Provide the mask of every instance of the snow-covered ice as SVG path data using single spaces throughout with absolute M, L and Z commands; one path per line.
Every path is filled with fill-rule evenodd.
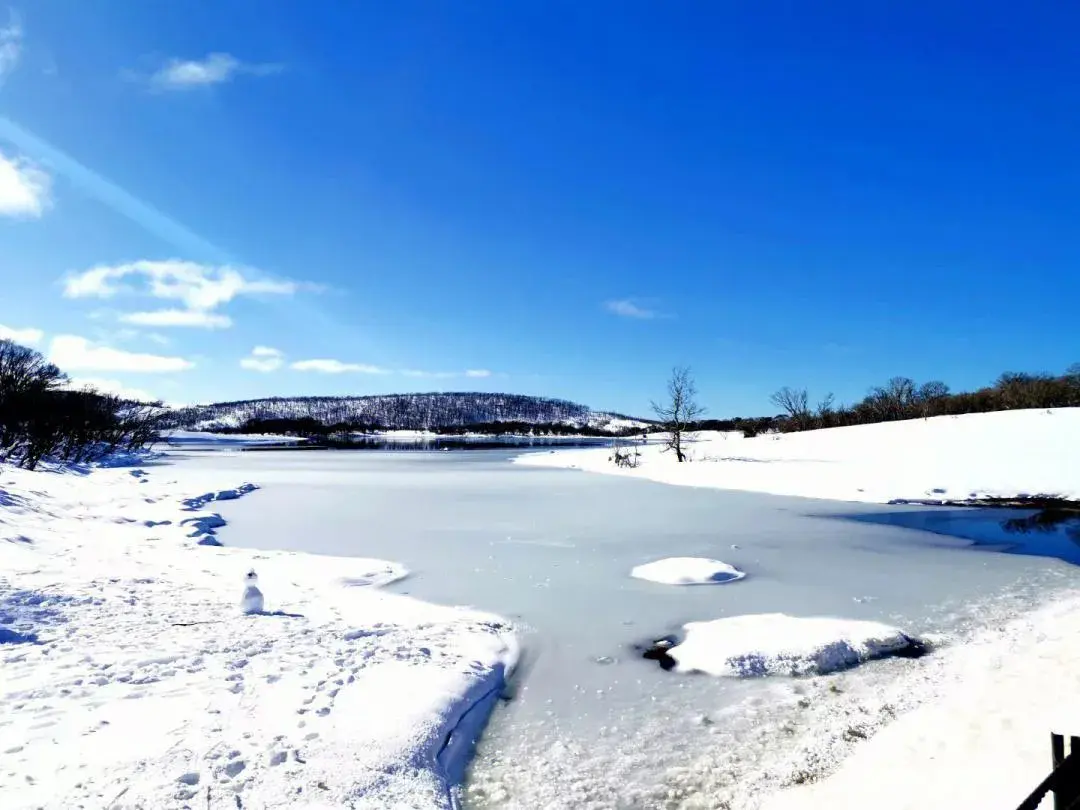
M 404 568 L 389 561 L 202 546 L 186 520 L 212 517 L 198 511 L 209 502 L 253 490 L 202 476 L 207 495 L 182 490 L 166 466 L 146 470 L 99 469 L 82 474 L 0 468 L 0 801 L 4 808 L 313 807 L 451 807 L 472 745 L 517 658 L 516 642 L 508 624 L 491 614 L 437 606 L 375 588 L 405 576 Z M 267 598 L 255 616 L 236 608 L 245 572 L 256 567 Z
M 224 539 L 231 544 L 298 547 L 324 554 L 360 553 L 399 560 L 413 572 L 395 588 L 437 603 L 477 605 L 518 621 L 526 654 L 510 701 L 499 703 L 473 762 L 466 790 L 472 807 L 606 810 L 612 807 L 692 807 L 729 805 L 734 810 L 754 810 L 777 788 L 823 777 L 871 731 L 931 698 L 936 678 L 907 680 L 907 673 L 931 673 L 978 632 L 995 639 L 1014 617 L 1080 580 L 1076 567 L 1056 560 L 970 550 L 968 541 L 845 518 L 927 512 L 927 508 L 817 502 L 752 493 L 665 486 L 648 481 L 505 464 L 511 453 L 279 453 L 185 459 L 175 471 L 201 481 L 208 470 L 228 471 L 234 481 L 257 480 L 265 489 L 252 497 L 213 505 L 231 522 Z M 933 654 L 914 660 L 891 658 L 809 678 L 735 678 L 664 672 L 633 647 L 696 620 L 777 612 L 882 622 L 935 642 Z M 746 579 L 723 587 L 669 587 L 629 577 L 632 567 L 675 554 L 722 560 L 747 573 Z M 959 527 L 965 515 L 991 519 L 984 510 L 951 510 Z M 1045 739 L 1016 740 L 1044 755 Z M 1027 513 L 1008 509 L 1001 518 Z
M 167 431 L 162 436 L 168 446 L 188 448 L 215 448 L 286 444 L 297 444 L 305 442 L 306 438 L 281 434 L 258 434 L 226 433 L 175 429 Z
M 1077 568 L 1053 559 L 967 551 L 968 542 L 843 518 L 881 515 L 882 506 L 803 501 L 505 465 L 505 454 L 268 453 L 185 456 L 176 465 L 62 475 L 0 469 L 0 796 L 14 806 L 206 807 L 219 808 L 294 806 L 443 806 L 516 653 L 510 627 L 490 614 L 435 606 L 375 589 L 381 583 L 437 603 L 477 605 L 516 620 L 528 652 L 511 701 L 498 706 L 465 791 L 472 806 L 493 808 L 728 807 L 758 810 L 782 787 L 778 807 L 865 806 L 869 798 L 851 785 L 868 766 L 879 787 L 897 763 L 934 779 L 875 794 L 876 806 L 974 808 L 994 795 L 1013 805 L 1047 772 L 1046 732 L 1072 717 L 1054 695 L 1080 693 L 1075 656 L 1080 597 L 1057 594 L 1078 584 Z M 914 660 L 889 659 L 808 678 L 714 678 L 666 671 L 638 658 L 631 645 L 697 619 L 777 613 L 879 622 L 935 639 L 934 654 Z M 965 442 L 940 434 L 948 459 L 939 465 L 910 461 L 904 448 L 926 448 L 928 440 L 905 439 L 858 457 L 855 441 L 836 431 L 832 448 L 821 443 L 820 468 L 842 470 L 818 489 L 840 495 L 857 470 L 883 476 L 863 501 L 909 497 L 916 483 L 937 498 L 961 497 L 951 487 L 981 478 L 1037 492 L 1035 471 L 1007 476 L 990 451 L 961 454 Z M 665 588 L 627 576 L 634 566 L 676 554 L 727 561 L 750 576 L 727 588 Z M 766 464 L 755 440 L 713 438 L 747 444 L 727 462 L 695 462 L 682 468 L 728 465 L 755 487 L 808 491 L 809 449 Z M 779 674 L 798 674 L 818 647 L 789 667 L 794 642 L 763 643 L 761 627 L 745 647 Z M 244 574 L 254 567 L 266 600 L 262 614 L 246 616 L 237 608 Z M 839 658 L 860 661 L 866 636 L 846 633 Z M 908 490 L 897 489 L 875 466 L 909 467 Z M 968 727 L 994 773 L 976 774 Z M 218 497 L 246 480 L 264 487 L 243 497 Z M 657 470 L 678 466 L 649 447 L 645 461 Z M 979 777 L 994 787 L 971 792 L 982 802 L 966 802 L 962 790 Z M 885 747 L 887 736 L 924 711 L 923 719 Z M 916 481 L 934 469 L 951 470 L 952 480 Z M 1033 615 L 1032 605 L 1057 598 L 1061 602 Z M 848 774 L 843 759 L 870 757 Z M 975 672 L 978 695 L 964 691 Z M 945 733 L 926 727 L 946 717 Z M 216 535 L 196 533 L 204 519 Z
M 746 677 L 773 675 L 803 676 L 824 674 L 848 668 L 867 661 L 893 656 L 915 657 L 925 649 L 922 643 L 913 639 L 898 629 L 878 622 L 849 620 L 823 617 L 797 617 L 780 614 L 758 614 L 687 623 L 684 627 L 685 639 L 667 651 L 680 671 L 704 673 L 719 676 Z
M 959 501 L 1025 495 L 1049 495 L 1080 500 L 1080 407 L 1039 410 L 1019 410 L 913 420 L 746 438 L 736 433 L 701 432 L 690 446 L 691 463 L 678 463 L 656 443 L 641 447 L 641 466 L 621 469 L 610 462 L 608 449 L 571 449 L 525 454 L 517 462 L 535 466 L 566 467 L 675 484 L 839 500 L 886 503 L 895 500 Z
M 671 557 L 636 566 L 631 571 L 631 576 L 639 579 L 672 585 L 716 584 L 734 581 L 743 578 L 745 574 L 733 566 L 717 560 L 695 557 Z

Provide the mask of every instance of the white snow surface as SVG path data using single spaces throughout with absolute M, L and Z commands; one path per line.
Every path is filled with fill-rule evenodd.
M 919 660 L 927 665 L 881 689 L 879 695 L 847 710 L 851 729 L 862 739 L 827 778 L 818 779 L 812 765 L 790 781 L 804 783 L 777 794 L 760 806 L 765 810 L 815 810 L 822 807 L 853 810 L 870 806 L 887 810 L 919 810 L 930 807 L 964 810 L 1018 806 L 1050 772 L 1050 732 L 1074 735 L 1080 727 L 1080 592 L 1074 591 L 1029 614 L 989 631 L 965 646 Z M 917 778 L 883 791 L 881 782 L 896 774 L 914 774 Z M 912 694 L 920 694 L 914 709 L 896 714 Z M 1039 808 L 1049 810 L 1054 800 L 1048 795 Z M 877 713 L 885 722 L 874 721 Z
M 886 657 L 903 651 L 911 646 L 912 640 L 898 629 L 878 622 L 818 617 L 795 617 L 782 614 L 755 614 L 684 624 L 685 639 L 669 651 L 679 671 L 704 673 L 719 676 L 746 677 L 773 675 L 820 675 L 848 668 L 868 660 Z
M 433 605 L 376 588 L 407 573 L 393 562 L 207 546 L 200 524 L 219 528 L 225 521 L 202 510 L 215 500 L 252 495 L 253 487 L 206 480 L 207 493 L 179 492 L 166 465 L 140 469 L 98 469 L 85 473 L 19 470 L 0 464 L 0 792 L 3 808 L 277 808 L 288 807 L 443 808 L 457 806 L 456 789 L 470 749 L 516 660 L 516 642 L 506 623 L 488 614 Z M 246 571 L 256 568 L 266 599 L 263 613 L 244 616 L 238 603 Z
M 588 471 L 646 479 L 673 484 L 862 502 L 887 502 L 895 500 L 967 500 L 1042 494 L 1080 500 L 1080 407 L 1037 410 L 1019 410 L 932 418 L 747 438 L 735 433 L 701 432 L 690 446 L 691 463 L 679 463 L 657 443 L 641 447 L 641 466 L 621 469 L 610 462 L 609 448 L 570 449 L 524 454 L 516 462 L 539 466 L 577 468 Z
M 729 564 L 713 559 L 693 557 L 671 557 L 636 566 L 631 571 L 631 577 L 671 585 L 717 584 L 733 581 L 743 578 L 745 574 Z

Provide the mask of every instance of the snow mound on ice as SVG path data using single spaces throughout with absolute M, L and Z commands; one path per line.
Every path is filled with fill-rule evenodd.
M 683 642 L 671 648 L 669 653 L 679 671 L 704 673 L 719 676 L 747 677 L 773 675 L 797 676 L 823 674 L 849 668 L 870 660 L 892 656 L 916 657 L 926 651 L 925 645 L 894 627 L 877 622 L 818 617 L 794 617 L 777 613 L 739 616 L 684 625 L 686 636 Z
M 714 559 L 691 557 L 670 557 L 634 567 L 631 571 L 631 577 L 659 583 L 673 585 L 718 584 L 737 580 L 746 576 L 743 572 L 726 563 Z

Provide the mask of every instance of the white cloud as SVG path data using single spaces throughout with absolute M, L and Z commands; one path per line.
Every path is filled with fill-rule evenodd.
M 0 28 L 0 81 L 15 68 L 21 55 L 23 34 L 22 28 L 18 17 L 12 11 L 9 15 L 9 21 L 7 25 Z
M 194 363 L 183 358 L 130 352 L 93 344 L 85 338 L 72 335 L 58 335 L 51 340 L 49 351 L 49 359 L 64 371 L 96 371 L 147 372 L 154 373 L 182 371 L 194 367 Z
M 131 388 L 117 380 L 92 377 L 85 378 L 78 377 L 71 379 L 68 387 L 75 390 L 87 388 L 92 388 L 101 393 L 115 395 L 127 399 L 145 402 L 154 402 L 159 398 L 141 389 Z
M 231 318 L 221 314 L 197 310 L 166 309 L 154 311 L 127 313 L 120 316 L 121 322 L 144 326 L 163 327 L 187 327 L 211 329 L 229 328 L 232 324 Z
M 212 53 L 200 60 L 171 59 L 150 77 L 151 84 L 159 89 L 168 90 L 182 90 L 225 83 L 242 74 L 257 76 L 271 75 L 282 70 L 282 65 L 266 63 L 260 64 L 243 62 L 230 54 L 224 53 Z
M 147 282 L 143 292 L 155 298 L 181 301 L 187 308 L 197 310 L 210 310 L 227 303 L 239 295 L 273 294 L 292 295 L 298 290 L 299 285 L 290 281 L 248 280 L 239 269 L 228 266 L 214 266 L 179 260 L 141 260 L 125 264 L 97 266 L 81 273 L 69 275 L 64 281 L 64 295 L 70 298 L 111 298 L 122 292 L 138 291 L 122 282 L 131 277 L 141 277 Z
M 0 324 L 0 339 L 7 339 L 19 344 L 31 346 L 36 345 L 44 338 L 44 331 L 34 328 L 26 328 L 20 329 L 8 327 Z
M 283 365 L 284 359 L 284 353 L 277 349 L 264 346 L 255 346 L 249 356 L 240 360 L 240 366 L 245 369 L 267 373 L 275 371 Z
M 642 307 L 628 299 L 606 301 L 604 307 L 610 312 L 621 317 L 639 319 L 653 319 L 657 317 L 657 313 L 650 309 Z
M 40 217 L 51 203 L 51 178 L 47 173 L 26 159 L 20 158 L 9 158 L 0 151 L 0 216 L 25 217 Z
M 149 326 L 171 327 L 228 328 L 232 320 L 214 311 L 239 296 L 254 295 L 292 295 L 302 287 L 296 282 L 249 278 L 244 274 L 252 272 L 229 266 L 217 266 L 173 259 L 164 261 L 143 260 L 117 265 L 101 265 L 82 272 L 68 275 L 64 280 L 64 297 L 109 299 L 122 294 L 132 294 L 180 302 L 185 309 L 169 309 L 158 311 L 129 313 L 120 317 L 123 322 Z
M 290 366 L 293 370 L 302 371 L 309 371 L 330 374 L 351 373 L 378 374 L 391 373 L 387 370 L 373 365 L 347 363 L 334 359 L 311 359 L 294 362 Z
M 465 376 L 471 378 L 486 378 L 491 376 L 491 371 L 484 369 L 470 369 L 465 371 Z

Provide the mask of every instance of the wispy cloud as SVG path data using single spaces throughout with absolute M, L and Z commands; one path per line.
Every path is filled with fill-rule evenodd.
M 101 393 L 114 395 L 126 399 L 147 402 L 156 402 L 159 398 L 144 390 L 130 387 L 119 381 L 111 379 L 92 377 L 77 377 L 70 380 L 68 387 L 75 390 L 91 388 Z
M 2 83 L 5 77 L 14 70 L 20 58 L 22 50 L 23 32 L 19 17 L 12 10 L 9 14 L 8 24 L 0 28 L 0 83 Z
M 65 371 L 96 371 L 160 373 L 182 371 L 193 368 L 195 364 L 185 358 L 130 352 L 95 344 L 80 336 L 68 335 L 57 335 L 51 340 L 48 354 L 51 361 Z
M 44 332 L 36 328 L 13 328 L 0 324 L 0 339 L 6 339 L 22 345 L 33 346 L 39 344 L 44 337 Z
M 240 75 L 259 76 L 273 75 L 282 71 L 283 65 L 270 63 L 246 63 L 228 53 L 211 53 L 201 59 L 170 59 L 149 77 L 150 83 L 156 89 L 174 91 L 210 86 L 228 82 Z
M 470 369 L 465 371 L 465 376 L 469 378 L 486 378 L 491 376 L 492 372 L 486 369 Z
M 153 311 L 127 313 L 120 316 L 121 322 L 144 326 L 161 327 L 187 327 L 211 329 L 222 329 L 232 327 L 232 321 L 229 316 L 221 314 L 197 310 L 166 309 Z
M 331 374 L 353 373 L 374 374 L 380 375 L 392 373 L 390 371 L 377 366 L 364 364 L 348 363 L 335 359 L 310 359 L 293 362 L 289 368 L 298 371 Z
M 295 282 L 248 278 L 245 274 L 252 272 L 228 266 L 216 266 L 172 259 L 160 261 L 142 260 L 125 264 L 97 266 L 83 272 L 69 275 L 64 280 L 64 296 L 70 298 L 111 299 L 122 294 L 139 295 L 180 302 L 186 308 L 122 314 L 121 321 L 138 325 L 164 327 L 228 328 L 232 323 L 231 318 L 214 311 L 239 296 L 292 295 L 302 286 Z
M 9 157 L 0 151 L 0 216 L 39 218 L 48 207 L 51 201 L 51 178 L 44 170 L 24 158 Z
M 658 313 L 654 310 L 642 306 L 629 299 L 619 299 L 608 301 L 604 303 L 604 308 L 609 312 L 620 317 L 646 320 L 658 318 Z
M 280 368 L 284 361 L 284 353 L 277 349 L 264 346 L 257 346 L 252 349 L 250 356 L 240 359 L 240 366 L 245 369 L 266 373 L 272 372 Z

